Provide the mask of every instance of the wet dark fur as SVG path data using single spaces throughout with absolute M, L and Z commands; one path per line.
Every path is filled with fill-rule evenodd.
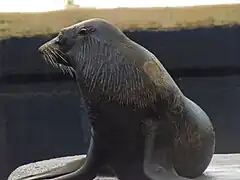
M 208 117 L 202 109 L 186 97 L 183 94 L 156 57 L 150 52 L 124 35 L 121 31 L 105 20 L 99 19 L 91 19 L 63 29 L 57 37 L 43 45 L 39 49 L 46 61 L 76 77 L 80 92 L 85 101 L 91 122 L 92 128 L 92 136 L 85 164 L 78 170 L 63 176 L 57 175 L 51 175 L 47 178 L 53 180 L 90 180 L 94 178 L 102 167 L 106 167 L 121 180 L 145 180 L 150 179 L 152 167 L 161 166 L 166 173 L 176 170 L 179 176 L 190 177 L 196 177 L 202 174 L 209 164 L 213 155 L 215 146 L 215 134 L 211 123 Z M 30 179 L 44 179 L 44 175 L 40 177 L 34 176 Z

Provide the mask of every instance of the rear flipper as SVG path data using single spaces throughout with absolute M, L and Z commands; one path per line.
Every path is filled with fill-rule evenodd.
M 144 170 L 144 171 L 147 176 L 154 180 L 176 179 L 181 180 L 185 179 L 178 176 L 173 168 L 172 163 L 173 154 L 172 153 L 172 141 L 171 128 L 170 126 L 166 126 L 166 124 L 160 123 L 156 121 L 151 120 L 147 120 L 146 119 L 145 124 L 146 133 L 145 148 Z
M 215 148 L 215 133 L 213 127 L 209 118 L 203 110 L 199 106 L 189 99 L 183 96 L 183 105 L 182 118 L 174 117 L 176 123 L 174 127 L 175 127 L 174 148 L 174 160 L 173 164 L 176 171 L 179 175 L 184 177 L 193 178 L 200 176 L 205 171 L 209 164 L 213 156 Z

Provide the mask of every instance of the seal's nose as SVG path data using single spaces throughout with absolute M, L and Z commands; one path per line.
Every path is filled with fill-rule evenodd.
M 41 55 L 43 52 L 43 50 L 44 46 L 43 45 L 38 48 L 38 51 Z

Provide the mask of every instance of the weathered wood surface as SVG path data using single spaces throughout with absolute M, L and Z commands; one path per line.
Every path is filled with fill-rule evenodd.
M 206 171 L 205 171 L 204 175 L 195 179 L 196 180 L 240 180 L 240 154 L 216 154 L 213 158 L 210 165 Z M 8 179 L 9 180 L 17 180 L 22 177 L 42 172 L 46 171 L 53 168 L 60 167 L 64 165 L 68 162 L 70 162 L 77 159 L 82 158 L 82 156 L 69 156 L 71 157 L 66 157 L 47 160 L 37 162 L 24 165 L 19 167 L 11 173 L 11 174 Z M 110 180 L 116 180 L 116 178 L 110 177 L 99 177 L 95 179 L 102 180 L 106 179 Z M 178 180 L 178 178 L 174 178 L 176 179 L 170 179 L 173 180 Z

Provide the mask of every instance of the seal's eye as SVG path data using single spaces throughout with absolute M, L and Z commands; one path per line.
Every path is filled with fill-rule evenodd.
M 58 39 L 60 42 L 63 41 L 64 38 L 62 34 L 60 34 L 58 38 Z
M 80 35 L 86 35 L 88 32 L 89 31 L 85 28 L 81 28 L 79 32 Z
M 78 34 L 81 35 L 86 35 L 90 33 L 96 31 L 94 30 L 96 29 L 91 26 L 84 26 L 86 27 L 82 27 L 79 31 Z
M 65 42 L 65 38 L 63 34 L 61 33 L 60 32 L 57 38 L 57 41 L 55 41 L 59 44 L 63 44 Z

